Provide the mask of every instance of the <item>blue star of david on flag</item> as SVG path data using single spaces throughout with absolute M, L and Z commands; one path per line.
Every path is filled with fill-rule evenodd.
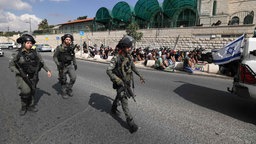
M 233 47 L 229 47 L 227 50 L 227 54 L 228 54 L 232 55 L 235 51 L 234 47 L 235 49 L 234 45 Z

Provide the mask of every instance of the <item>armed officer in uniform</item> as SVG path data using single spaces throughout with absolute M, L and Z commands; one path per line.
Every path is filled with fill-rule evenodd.
M 76 75 L 75 70 L 77 70 L 77 66 L 76 61 L 75 54 L 74 50 L 76 46 L 73 45 L 74 38 L 73 37 L 71 34 L 66 34 L 61 37 L 62 42 L 63 43 L 58 46 L 57 47 L 53 56 L 53 58 L 57 66 L 57 68 L 59 72 L 59 81 L 61 85 L 61 94 L 64 99 L 66 99 L 73 96 L 72 88 L 76 80 Z M 67 82 L 67 75 L 69 75 L 71 81 Z
M 126 121 L 129 127 L 130 132 L 132 133 L 137 131 L 138 127 L 135 123 L 131 114 L 128 107 L 128 98 L 133 98 L 134 100 L 134 95 L 131 89 L 131 81 L 134 89 L 133 76 L 133 72 L 140 77 L 140 79 L 141 83 L 145 83 L 144 79 L 143 78 L 139 73 L 134 64 L 132 58 L 130 54 L 134 39 L 130 36 L 124 36 L 119 42 L 117 46 L 119 50 L 118 54 L 112 58 L 110 64 L 107 69 L 107 73 L 113 83 L 113 88 L 116 89 L 117 93 L 115 100 L 113 102 L 112 106 L 111 111 L 114 115 L 118 113 L 118 109 L 117 108 L 119 104 L 119 102 L 121 102 L 122 108 L 126 117 Z
M 15 73 L 17 86 L 20 91 L 21 103 L 21 107 L 20 114 L 21 116 L 25 115 L 27 111 L 37 112 L 38 110 L 36 107 L 35 98 L 35 94 L 36 86 L 39 80 L 38 75 L 39 72 L 42 67 L 47 73 L 49 78 L 50 76 L 51 78 L 51 72 L 44 63 L 41 56 L 36 50 L 30 48 L 32 48 L 32 47 L 36 42 L 32 36 L 28 34 L 24 34 L 16 40 L 18 42 L 17 43 L 21 44 L 21 48 L 17 50 L 18 51 L 12 54 L 12 58 L 9 64 L 9 67 L 11 71 Z

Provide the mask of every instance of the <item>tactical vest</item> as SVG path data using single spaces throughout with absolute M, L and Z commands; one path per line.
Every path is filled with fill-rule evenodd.
M 129 83 L 131 81 L 132 77 L 132 68 L 131 70 L 132 61 L 130 57 L 124 57 L 118 56 L 117 58 L 117 62 L 116 66 L 113 71 L 113 73 L 119 77 L 124 80 L 124 81 Z
M 17 57 L 17 61 L 20 62 L 20 65 L 23 71 L 27 74 L 34 74 L 37 70 L 38 66 L 40 62 L 38 56 L 37 57 L 37 52 L 34 50 L 30 50 L 30 52 L 28 53 L 24 51 L 20 50 L 19 51 Z M 21 62 L 20 59 L 22 56 L 23 60 Z
M 59 48 L 60 49 L 59 54 L 57 57 L 59 62 L 60 62 L 67 65 L 68 63 L 68 65 L 71 64 L 72 59 L 73 61 L 74 53 L 72 52 L 72 48 L 70 47 L 65 47 L 61 45 Z

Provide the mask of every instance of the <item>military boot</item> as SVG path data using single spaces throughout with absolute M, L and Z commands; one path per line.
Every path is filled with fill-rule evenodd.
M 120 112 L 119 111 L 117 108 L 117 105 L 115 104 L 113 104 L 111 108 L 111 113 L 117 115 L 115 114 L 119 115 Z
M 67 94 L 66 93 L 62 93 L 61 95 L 63 99 L 68 99 L 69 98 Z
M 73 94 L 72 89 L 67 89 L 67 95 L 71 97 L 73 97 Z
M 24 116 L 26 114 L 27 110 L 27 109 L 26 105 L 22 105 L 22 106 L 19 112 L 20 116 Z
M 137 131 L 138 130 L 138 126 L 134 123 L 133 119 L 128 118 L 126 119 L 129 129 L 130 133 L 133 133 Z
M 27 110 L 33 112 L 37 112 L 38 110 L 36 107 L 35 97 L 34 94 L 30 96 L 27 100 L 28 101 L 27 106 Z
M 28 102 L 26 98 L 22 97 L 21 98 L 21 108 L 19 112 L 20 117 L 21 116 L 24 116 L 26 114 L 27 110 L 27 102 Z M 23 96 L 23 95 L 22 94 L 22 96 Z
M 33 106 L 29 106 L 27 110 L 33 112 L 38 112 L 38 110 L 35 105 L 31 105 Z
M 63 99 L 68 99 L 69 97 L 67 94 L 67 89 L 65 85 L 61 85 L 61 95 Z

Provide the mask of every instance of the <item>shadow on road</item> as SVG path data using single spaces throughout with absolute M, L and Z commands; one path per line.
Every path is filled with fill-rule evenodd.
M 57 95 L 61 95 L 61 86 L 59 82 L 56 83 L 51 87 L 56 90 Z
M 105 112 L 111 115 L 116 121 L 120 123 L 121 126 L 129 130 L 129 129 L 126 123 L 122 118 L 117 115 L 112 114 L 111 112 L 111 108 L 113 99 L 104 95 L 99 94 L 95 93 L 93 93 L 90 95 L 90 99 L 88 103 L 94 108 L 102 112 Z
M 228 92 L 222 91 L 217 90 L 192 84 L 186 83 L 176 89 L 173 91 L 185 99 L 196 104 L 207 108 L 224 114 L 240 120 L 246 122 L 253 123 L 251 124 L 256 124 L 256 115 L 255 103 L 251 101 L 247 101 L 237 97 Z
M 50 93 L 43 90 L 39 88 L 36 89 L 35 98 L 35 104 L 39 104 L 38 103 L 41 97 L 45 94 L 49 95 L 47 96 L 52 95 Z

